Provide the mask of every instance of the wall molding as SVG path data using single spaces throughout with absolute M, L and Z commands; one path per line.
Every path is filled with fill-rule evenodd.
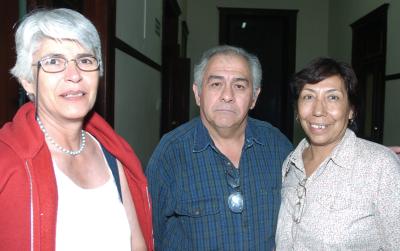
M 161 65 L 157 63 L 142 53 L 135 49 L 131 46 L 120 39 L 116 37 L 115 36 L 114 42 L 115 48 L 120 50 L 133 57 L 145 64 L 160 72 L 161 72 Z

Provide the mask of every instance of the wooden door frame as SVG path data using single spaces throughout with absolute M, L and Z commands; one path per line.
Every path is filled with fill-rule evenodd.
M 176 67 L 179 59 L 180 49 L 178 44 L 179 22 L 179 17 L 181 13 L 181 10 L 177 1 L 175 0 L 163 0 L 163 15 L 162 48 L 162 67 L 161 71 L 162 75 L 161 98 L 161 107 L 160 130 L 160 134 L 161 136 L 177 126 L 178 122 L 174 116 L 174 106 L 173 104 L 174 100 L 173 89 L 174 83 L 177 79 L 175 74 L 176 72 Z
M 0 32 L 0 36 L 2 40 L 2 45 L 0 48 L 0 84 L 1 82 L 0 91 L 0 129 L 4 123 L 11 120 L 19 105 L 18 92 L 19 85 L 18 82 L 9 72 L 16 62 L 15 47 L 14 37 L 15 31 L 14 24 L 19 20 L 19 6 L 18 1 L 5 1 L 0 12 L 2 22 Z
M 178 36 L 178 27 L 179 15 L 181 14 L 181 10 L 176 0 L 163 0 L 162 35 L 162 57 L 161 80 L 161 104 L 160 127 L 160 135 L 162 135 L 169 131 L 171 127 L 171 122 L 174 118 L 171 118 L 171 111 L 172 107 L 170 97 L 171 99 L 171 85 L 172 87 L 171 78 L 171 70 L 169 66 L 173 63 L 171 62 L 178 57 L 178 48 L 176 48 Z
M 387 16 L 389 4 L 384 4 L 359 19 L 350 25 L 352 29 L 352 66 L 362 82 L 368 69 L 374 69 L 376 79 L 373 87 L 374 89 L 373 114 L 373 131 L 371 132 L 372 138 L 369 140 L 373 140 L 381 144 L 383 140 L 384 120 L 385 88 L 386 56 L 387 26 Z M 364 37 L 358 37 L 359 32 L 358 30 L 371 24 L 380 25 L 379 31 L 383 32 L 379 35 L 380 40 L 376 51 L 371 52 L 366 48 L 375 48 L 368 45 L 369 40 Z M 363 116 L 360 116 L 357 120 L 360 125 L 364 128 Z M 359 131 L 357 135 L 363 137 L 363 132 Z
M 84 0 L 82 14 L 92 21 L 99 33 L 102 47 L 102 53 L 103 67 L 104 69 L 102 78 L 100 78 L 95 107 L 94 109 L 112 126 L 114 125 L 114 115 L 115 79 L 115 48 L 116 6 L 116 0 Z M 37 8 L 48 7 L 53 7 L 53 0 L 27 0 L 27 12 Z
M 283 113 L 281 116 L 284 122 L 281 131 L 291 140 L 293 140 L 293 96 L 290 87 L 290 80 L 295 71 L 296 53 L 296 22 L 298 10 L 289 10 L 267 9 L 236 8 L 219 7 L 219 44 L 226 44 L 227 40 L 228 40 L 227 25 L 228 16 L 234 15 L 243 16 L 256 16 L 279 17 L 283 18 L 285 20 L 287 28 L 286 39 L 287 45 L 286 43 L 287 53 L 283 59 L 283 70 L 286 77 L 286 85 L 282 85 L 282 93 L 286 94 L 282 99 L 284 106 L 282 107 Z

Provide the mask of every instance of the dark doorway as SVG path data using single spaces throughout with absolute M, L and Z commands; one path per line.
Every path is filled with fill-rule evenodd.
M 257 55 L 261 63 L 263 72 L 262 89 L 255 108 L 250 112 L 250 116 L 270 123 L 281 130 L 291 141 L 293 137 L 293 110 L 291 94 L 289 86 L 289 81 L 295 69 L 296 24 L 297 10 L 275 10 L 253 9 L 219 8 L 220 16 L 220 36 L 219 40 L 220 44 L 225 44 L 242 47 L 251 53 Z
M 188 33 L 187 25 L 183 24 L 182 35 L 182 49 L 178 43 L 179 17 L 181 13 L 180 7 L 176 0 L 164 0 L 163 23 L 162 56 L 162 103 L 160 135 L 162 136 L 165 133 L 177 127 L 185 122 L 189 120 L 189 99 L 190 77 L 190 60 L 186 56 L 186 41 Z
M 381 144 L 383 139 L 384 112 L 385 76 L 386 52 L 387 18 L 387 11 L 390 4 L 384 4 L 365 16 L 355 22 L 351 25 L 353 33 L 352 50 L 352 64 L 359 80 L 359 85 L 360 107 L 358 113 L 358 117 L 356 120 L 358 127 L 358 136 Z
M 15 53 L 14 31 L 12 27 L 18 21 L 18 7 L 19 9 L 18 1 L 5 1 L 0 9 L 0 14 L 2 21 L 0 25 L 0 36 L 1 40 L 0 53 L 0 129 L 4 123 L 11 120 L 18 107 L 18 81 L 12 77 L 9 71 L 14 65 L 16 60 Z

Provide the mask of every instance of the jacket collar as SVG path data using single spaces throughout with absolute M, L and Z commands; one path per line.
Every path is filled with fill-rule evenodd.
M 21 157 L 26 159 L 35 156 L 44 145 L 44 137 L 35 119 L 35 108 L 32 102 L 29 102 L 20 107 L 12 121 L 5 124 L 0 131 L 0 141 L 2 141 L 21 156 Z

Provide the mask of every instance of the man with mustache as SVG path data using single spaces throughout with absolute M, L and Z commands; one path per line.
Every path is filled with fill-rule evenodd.
M 156 250 L 273 250 L 275 233 L 280 202 L 281 168 L 283 161 L 293 147 L 281 132 L 266 122 L 247 117 L 249 110 L 255 106 L 260 90 L 262 72 L 258 58 L 240 48 L 229 46 L 218 46 L 205 52 L 200 61 L 194 68 L 194 80 L 193 89 L 197 105 L 200 107 L 200 116 L 164 135 L 151 158 L 146 172 L 152 199 L 155 246 Z

